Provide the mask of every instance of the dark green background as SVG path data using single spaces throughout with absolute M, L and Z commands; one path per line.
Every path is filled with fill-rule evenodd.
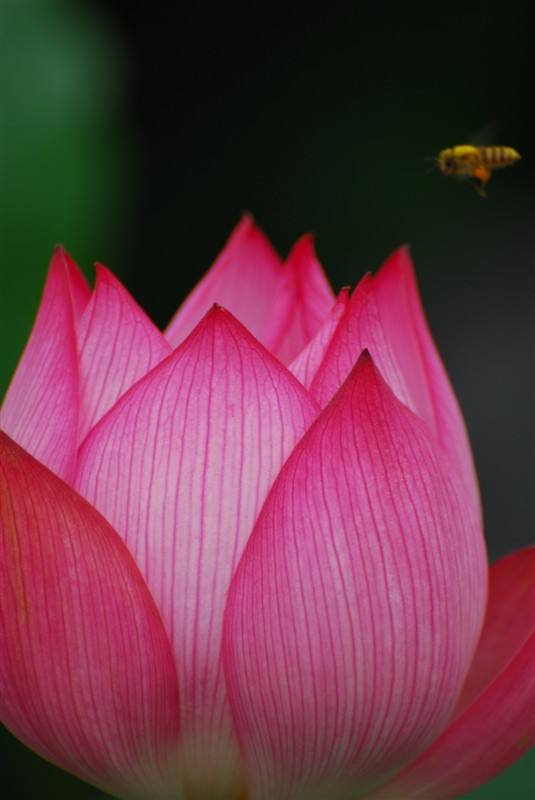
M 365 271 L 376 268 L 396 246 L 410 241 L 430 323 L 465 412 L 480 477 L 490 555 L 493 559 L 528 542 L 534 531 L 533 302 L 535 247 L 535 131 L 531 122 L 534 32 L 527 3 L 404 4 L 387 2 L 329 3 L 316 12 L 310 3 L 292 3 L 280 14 L 274 5 L 254 4 L 248 11 L 195 5 L 172 19 L 161 4 L 146 4 L 137 12 L 131 4 L 107 2 L 2 2 L 1 211 L 2 393 L 6 387 L 31 328 L 53 246 L 60 240 L 90 278 L 96 259 L 113 269 L 155 320 L 162 326 L 212 261 L 243 210 L 250 210 L 283 255 L 306 230 L 316 232 L 318 252 L 335 288 L 356 283 Z M 468 185 L 443 178 L 425 159 L 482 131 L 486 142 L 513 146 L 525 157 L 520 166 L 494 175 L 485 201 Z M 9 738 L 3 746 L 6 799 L 98 797 L 95 791 L 38 759 Z M 527 800 L 533 796 L 533 761 L 528 758 L 469 797 Z

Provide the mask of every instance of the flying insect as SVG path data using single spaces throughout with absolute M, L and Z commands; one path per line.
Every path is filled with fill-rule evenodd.
M 486 196 L 486 186 L 494 169 L 511 166 L 521 159 L 519 153 L 511 147 L 501 146 L 477 146 L 465 144 L 442 150 L 436 160 L 442 174 L 456 177 L 460 179 L 473 179 L 478 193 L 482 196 Z

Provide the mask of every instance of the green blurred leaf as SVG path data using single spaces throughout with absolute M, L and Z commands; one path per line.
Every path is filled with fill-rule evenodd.
M 532 800 L 535 796 L 535 750 L 532 750 L 506 771 L 488 783 L 463 796 L 460 800 Z
M 0 285 L 2 352 L 0 387 L 2 395 L 26 341 L 37 307 L 53 247 L 59 240 L 86 269 L 96 258 L 115 260 L 128 211 L 134 171 L 127 134 L 121 127 L 121 99 L 127 74 L 122 48 L 106 22 L 86 3 L 42 2 L 2 2 L 1 150 L 0 154 L 2 178 L 0 216 L 2 272 Z

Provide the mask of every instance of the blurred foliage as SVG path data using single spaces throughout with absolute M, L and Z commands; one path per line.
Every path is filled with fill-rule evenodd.
M 1 153 L 1 282 L 0 286 L 2 354 L 0 388 L 3 395 L 31 326 L 54 245 L 59 241 L 87 268 L 96 258 L 118 260 L 133 180 L 133 167 L 128 132 L 121 128 L 121 89 L 125 76 L 125 58 L 107 22 L 83 3 L 41 2 L 2 2 Z
M 331 5 L 316 18 L 307 4 L 294 3 L 278 19 L 271 4 L 239 13 L 226 5 L 207 14 L 205 7 L 176 6 L 172 25 L 162 9 L 138 12 L 128 4 L 109 2 L 21 2 L 1 3 L 1 320 L 2 354 L 0 388 L 3 393 L 30 330 L 54 243 L 59 239 L 88 274 L 95 258 L 113 268 L 161 326 L 219 251 L 242 210 L 250 209 L 283 254 L 303 231 L 315 230 L 319 254 L 336 288 L 355 283 L 366 269 L 375 269 L 396 245 L 411 241 L 427 310 L 467 418 L 481 480 L 491 554 L 495 555 L 524 543 L 533 530 L 532 488 L 533 454 L 525 445 L 533 409 L 531 321 L 533 276 L 534 134 L 530 121 L 533 29 L 529 4 L 518 4 L 511 22 L 498 1 L 464 3 L 461 11 L 430 3 L 423 5 L 368 0 L 358 4 Z M 503 124 L 499 142 L 516 147 L 525 158 L 521 165 L 492 179 L 485 202 L 468 186 L 445 179 L 424 160 L 446 146 L 461 143 L 483 124 L 496 119 Z M 92 788 L 39 759 L 5 733 L 2 744 L 6 800 L 104 797 Z M 501 776 L 467 796 L 478 800 L 527 800 L 533 797 L 533 757 L 528 756 Z
M 460 800 L 531 800 L 535 795 L 535 751 L 531 750 L 518 762 L 514 766 L 491 781 L 468 794 L 463 796 Z

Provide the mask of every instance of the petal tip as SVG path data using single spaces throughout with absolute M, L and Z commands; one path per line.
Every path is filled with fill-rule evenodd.
M 247 209 L 244 209 L 241 214 L 240 220 L 238 225 L 253 227 L 256 225 L 254 216 L 252 212 Z
M 312 232 L 309 232 L 299 237 L 293 246 L 288 256 L 288 262 L 294 263 L 299 262 L 303 259 L 316 259 L 317 257 L 315 243 L 316 234 Z
M 109 284 L 114 284 L 121 283 L 111 270 L 101 263 L 97 261 L 93 265 L 95 271 L 96 281 L 96 285 Z
M 251 212 L 247 211 L 243 211 L 239 220 L 233 229 L 227 241 L 227 244 L 245 239 L 259 237 L 263 239 L 266 238 L 264 233 L 257 224 L 255 218 Z
M 78 273 L 79 271 L 77 264 L 65 248 L 62 243 L 59 242 L 55 244 L 52 254 L 51 263 L 52 264 L 59 262 L 68 269 L 71 276 L 73 270 Z
M 405 243 L 392 252 L 386 260 L 381 266 L 377 272 L 376 277 L 392 274 L 398 274 L 403 277 L 409 275 L 414 277 L 414 268 L 410 243 Z

